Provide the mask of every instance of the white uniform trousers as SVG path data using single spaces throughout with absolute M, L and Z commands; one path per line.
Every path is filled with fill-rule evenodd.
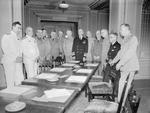
M 3 64 L 5 71 L 6 80 L 7 88 L 12 87 L 15 85 L 17 85 L 21 84 L 21 83 L 24 79 L 22 68 L 22 63 L 8 62 L 7 62 L 3 63 Z
M 33 61 L 35 60 L 25 59 L 24 61 L 25 67 L 27 74 L 27 78 L 31 78 L 36 76 L 37 74 L 38 69 L 38 65 L 37 62 Z
M 124 97 L 123 105 L 124 105 L 126 100 L 125 99 L 127 96 L 128 90 L 130 89 L 132 81 L 133 81 L 135 75 L 135 71 L 131 71 L 133 72 L 121 72 L 121 76 L 119 81 L 119 85 L 118 96 L 118 101 L 120 101 L 123 89 L 123 88 L 125 84 L 126 79 L 128 76 L 129 75 L 128 83 L 127 86 Z

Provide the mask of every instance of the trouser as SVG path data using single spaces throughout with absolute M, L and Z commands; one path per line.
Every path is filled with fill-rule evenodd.
M 129 75 L 128 83 L 126 89 L 124 97 L 123 104 L 124 105 L 126 100 L 125 100 L 128 94 L 128 90 L 130 89 L 132 81 L 133 81 L 135 75 L 135 71 L 131 71 L 133 72 L 121 72 L 121 76 L 119 81 L 119 85 L 118 96 L 118 101 L 120 101 L 122 93 L 125 83 L 126 79 L 128 76 Z
M 31 78 L 36 76 L 37 74 L 38 69 L 38 65 L 37 62 L 36 62 L 32 60 L 25 60 L 24 62 L 27 74 L 27 78 Z
M 79 53 L 75 53 L 75 60 L 79 61 L 83 61 L 84 53 L 80 52 Z
M 66 62 L 68 62 L 72 60 L 72 55 L 65 55 Z
M 21 84 L 21 83 L 24 79 L 22 68 L 22 63 L 9 62 L 5 62 L 4 64 L 3 62 L 4 70 L 5 70 L 6 82 L 8 88 L 11 87 L 15 86 L 13 85 L 17 85 Z

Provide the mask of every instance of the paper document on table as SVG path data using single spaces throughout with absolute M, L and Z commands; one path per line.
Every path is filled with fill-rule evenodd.
M 53 73 L 41 73 L 41 74 L 35 77 L 35 78 L 40 79 L 52 79 L 58 77 L 58 75 Z
M 13 87 L 4 89 L 0 91 L 0 93 L 5 94 L 11 94 L 20 95 L 34 88 L 32 87 L 23 87 L 19 86 L 15 86 Z
M 79 61 L 72 60 L 72 61 L 67 62 L 69 63 L 79 63 L 81 61 Z
M 84 66 L 88 66 L 91 67 L 89 66 L 94 67 L 98 66 L 98 63 L 88 63 Z
M 54 68 L 49 71 L 53 72 L 62 72 L 66 70 L 68 68 Z
M 62 65 L 62 66 L 66 66 L 71 67 L 75 66 L 77 64 L 65 63 L 63 64 Z
M 86 75 L 86 73 L 90 74 L 93 70 L 94 69 L 78 69 L 80 70 L 76 71 L 76 73 L 85 73 Z
M 54 88 L 50 90 L 45 90 L 44 93 L 45 94 L 40 97 L 35 97 L 31 99 L 35 101 L 48 102 L 63 102 L 67 101 L 74 91 L 75 90 L 61 89 L 56 89 Z
M 79 83 L 84 83 L 86 81 L 87 77 L 88 76 L 80 76 L 72 75 L 64 82 L 68 82 Z
M 57 97 L 64 96 L 68 96 L 72 94 L 72 90 L 64 89 L 58 89 L 52 88 L 54 89 L 44 91 L 45 95 L 49 98 Z

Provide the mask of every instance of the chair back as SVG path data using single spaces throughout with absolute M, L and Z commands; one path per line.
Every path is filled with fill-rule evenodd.
M 125 98 L 125 93 L 126 91 L 129 78 L 129 75 L 128 75 L 125 82 L 121 96 L 121 97 L 117 111 L 117 113 L 120 113 L 122 109 L 123 105 L 123 102 Z

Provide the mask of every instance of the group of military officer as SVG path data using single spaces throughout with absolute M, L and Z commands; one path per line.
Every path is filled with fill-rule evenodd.
M 82 62 L 87 61 L 96 61 L 101 62 L 102 68 L 106 67 L 106 63 L 113 66 L 116 62 L 116 70 L 121 70 L 121 77 L 119 82 L 118 99 L 121 94 L 123 85 L 122 84 L 126 79 L 127 76 L 130 72 L 133 76 L 135 72 L 139 70 L 139 64 L 136 52 L 138 44 L 137 38 L 131 33 L 130 26 L 127 24 L 122 24 L 120 27 L 120 35 L 122 38 L 122 43 L 120 44 L 117 40 L 118 34 L 113 32 L 109 34 L 106 29 L 98 30 L 94 39 L 89 30 L 85 36 L 83 29 L 78 29 L 78 37 L 73 38 L 71 29 L 66 31 L 66 36 L 63 36 L 61 31 L 58 37 L 55 31 L 52 31 L 49 38 L 45 30 L 37 30 L 36 35 L 36 39 L 33 35 L 33 30 L 30 26 L 26 28 L 26 34 L 24 38 L 20 38 L 21 30 L 21 26 L 20 22 L 14 22 L 12 25 L 12 30 L 9 34 L 5 34 L 2 38 L 1 43 L 1 47 L 3 52 L 2 63 L 4 67 L 6 78 L 7 87 L 11 87 L 15 85 L 21 84 L 24 79 L 22 68 L 22 63 L 24 63 L 28 78 L 33 77 L 37 75 L 38 65 L 39 62 L 45 60 L 43 59 L 49 60 L 56 59 L 60 54 L 65 57 L 66 62 L 73 60 L 77 60 Z M 130 81 L 134 79 L 132 75 Z

